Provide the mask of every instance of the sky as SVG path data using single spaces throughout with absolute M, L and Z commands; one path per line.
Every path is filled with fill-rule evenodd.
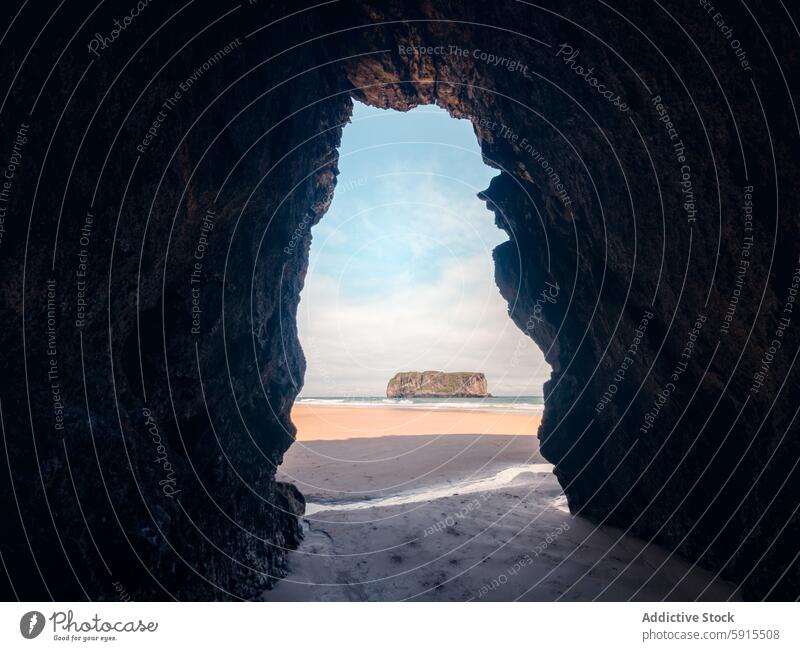
M 303 397 L 384 395 L 388 381 L 396 372 L 432 370 L 484 372 L 493 395 L 539 395 L 550 371 L 539 348 L 508 318 L 507 306 L 494 281 L 493 248 L 509 238 L 494 223 L 494 216 L 476 196 L 497 172 L 484 164 L 470 121 L 452 119 L 444 110 L 434 106 L 419 107 L 406 113 L 377 109 L 356 102 L 352 122 L 343 130 L 337 187 L 329 211 L 312 230 L 309 270 L 301 296 L 298 319 L 299 337 L 308 362 Z

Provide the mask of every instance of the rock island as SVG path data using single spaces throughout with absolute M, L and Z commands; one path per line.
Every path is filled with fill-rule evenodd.
M 483 373 L 467 372 L 455 372 L 426 371 L 422 372 L 399 372 L 387 384 L 386 395 L 390 398 L 445 398 L 449 397 L 468 398 L 475 398 L 490 397 L 487 380 Z

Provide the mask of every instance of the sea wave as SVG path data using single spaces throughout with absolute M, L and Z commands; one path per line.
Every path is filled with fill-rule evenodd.
M 296 398 L 295 402 L 304 404 L 313 405 L 320 405 L 343 404 L 347 403 L 346 399 L 340 398 Z
M 472 399 L 457 398 L 442 400 L 430 399 L 363 397 L 346 398 L 342 397 L 301 397 L 296 400 L 297 404 L 306 405 L 369 408 L 388 408 L 430 410 L 514 411 L 541 414 L 545 409 L 540 397 L 508 398 L 494 398 Z

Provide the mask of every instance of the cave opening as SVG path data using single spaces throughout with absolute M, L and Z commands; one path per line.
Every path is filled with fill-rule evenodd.
M 479 196 L 498 172 L 485 163 L 470 121 L 456 119 L 436 105 L 420 106 L 406 112 L 375 108 L 355 101 L 350 125 L 344 129 L 339 154 L 339 173 L 333 201 L 323 220 L 313 227 L 308 267 L 298 313 L 298 334 L 308 365 L 293 416 L 300 440 L 373 435 L 455 433 L 494 434 L 535 434 L 543 407 L 542 388 L 551 371 L 538 346 L 512 322 L 494 279 L 493 248 L 509 239 Z M 331 406 L 376 407 L 381 404 L 392 407 L 463 408 L 495 415 L 491 418 L 427 419 L 418 411 L 393 424 L 376 424 L 374 417 L 343 420 L 327 416 Z M 387 396 L 387 384 L 396 373 L 434 371 L 465 374 L 446 379 L 458 393 L 490 393 L 491 397 L 474 398 L 410 395 L 408 386 L 402 395 Z M 415 394 L 434 394 L 449 390 L 435 386 L 438 380 L 427 376 Z M 483 390 L 473 376 L 481 374 L 487 379 Z
M 303 526 L 306 539 L 293 557 L 290 575 L 270 598 L 292 599 L 310 596 L 291 577 L 302 576 L 316 583 L 314 598 L 355 598 L 424 593 L 427 573 L 439 566 L 443 577 L 459 575 L 457 564 L 483 558 L 482 542 L 464 545 L 458 537 L 482 538 L 484 529 L 502 564 L 509 561 L 535 528 L 569 528 L 567 502 L 549 464 L 540 454 L 536 436 L 544 409 L 542 388 L 552 371 L 539 347 L 509 316 L 509 305 L 497 286 L 493 250 L 509 240 L 481 195 L 499 171 L 485 163 L 471 121 L 455 118 L 436 105 L 423 105 L 404 112 L 354 102 L 351 122 L 342 130 L 336 190 L 325 216 L 311 230 L 308 265 L 297 314 L 298 337 L 306 360 L 304 383 L 291 412 L 297 434 L 275 478 L 298 486 L 305 499 Z M 397 373 L 418 374 L 410 392 L 392 393 Z M 530 508 L 548 513 L 542 522 L 531 523 Z M 494 531 L 490 523 L 500 515 L 510 526 Z M 411 575 L 407 589 L 396 584 L 399 574 Z M 363 595 L 341 594 L 363 583 Z M 464 591 L 462 582 L 454 582 L 446 589 Z

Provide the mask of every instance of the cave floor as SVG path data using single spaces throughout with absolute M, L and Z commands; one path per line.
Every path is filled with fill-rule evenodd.
M 546 461 L 538 454 L 536 437 L 454 435 L 399 437 L 298 443 L 288 452 L 278 479 L 296 482 L 309 501 L 303 524 L 305 539 L 298 550 L 289 553 L 287 577 L 262 596 L 268 601 L 382 601 L 415 600 L 457 601 L 712 600 L 739 599 L 734 587 L 678 556 L 611 527 L 600 526 L 569 513 L 561 489 Z

